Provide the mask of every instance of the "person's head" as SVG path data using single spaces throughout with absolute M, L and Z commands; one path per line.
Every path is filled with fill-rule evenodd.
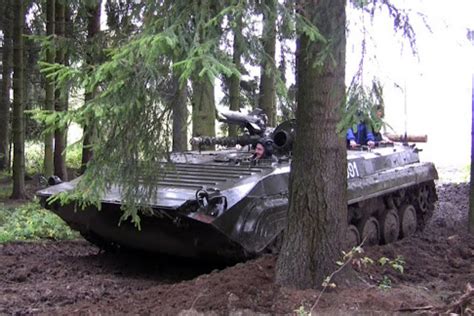
M 376 109 L 376 116 L 378 119 L 382 119 L 384 116 L 384 110 L 383 106 L 379 105 L 378 105 Z
M 273 140 L 270 138 L 261 138 L 257 143 L 255 149 L 255 158 L 258 159 L 264 159 L 269 158 L 272 156 L 273 152 Z
M 255 152 L 255 159 L 263 159 L 265 155 L 265 150 L 264 146 L 261 143 L 257 143 L 256 145 Z

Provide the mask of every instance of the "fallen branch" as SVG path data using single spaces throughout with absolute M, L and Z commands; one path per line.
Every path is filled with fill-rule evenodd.
M 445 306 L 443 309 L 442 313 L 458 313 L 463 314 L 466 309 L 467 309 L 469 304 L 470 304 L 474 305 L 474 287 L 469 283 L 467 283 L 466 287 L 465 292 L 458 300 L 451 304 L 447 306 L 447 310 L 443 310 L 446 308 Z
M 434 309 L 434 306 L 430 305 L 426 305 L 428 306 L 411 307 L 401 308 L 395 311 L 400 312 L 408 312 L 425 311 Z

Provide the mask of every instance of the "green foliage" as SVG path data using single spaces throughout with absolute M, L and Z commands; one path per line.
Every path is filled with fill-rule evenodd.
M 16 207 L 6 207 L 0 204 L 0 243 L 22 240 L 38 240 L 42 239 L 65 240 L 78 238 L 78 234 L 74 232 L 57 216 L 49 211 L 41 208 L 37 202 L 32 202 Z
M 299 308 L 294 310 L 294 313 L 298 316 L 307 316 L 311 315 L 311 313 L 305 309 L 305 308 L 302 304 Z
M 75 143 L 70 145 L 66 148 L 67 155 L 66 156 L 66 164 L 68 168 L 73 168 L 71 169 L 79 170 L 81 166 L 82 162 L 82 145 L 79 141 Z
M 170 147 L 170 128 L 171 112 L 169 99 L 172 79 L 179 76 L 181 84 L 186 85 L 189 79 L 213 81 L 217 77 L 241 76 L 246 70 L 235 67 L 226 46 L 228 36 L 235 26 L 232 17 L 241 16 L 243 23 L 242 36 L 244 64 L 259 65 L 264 57 L 259 30 L 253 26 L 256 16 L 261 15 L 264 9 L 257 3 L 239 0 L 230 0 L 225 2 L 205 1 L 163 1 L 159 2 L 148 0 L 136 5 L 130 3 L 107 5 L 106 9 L 110 14 L 111 32 L 105 44 L 110 46 L 106 48 L 95 41 L 85 42 L 85 28 L 81 28 L 78 35 L 79 56 L 74 55 L 69 66 L 40 62 L 42 73 L 52 80 L 59 91 L 85 92 L 87 96 L 84 106 L 64 112 L 54 112 L 36 111 L 34 116 L 46 126 L 45 131 L 50 132 L 58 128 L 64 128 L 74 122 L 82 126 L 87 126 L 94 138 L 91 145 L 94 157 L 73 193 L 59 195 L 63 202 L 75 199 L 83 206 L 91 203 L 98 206 L 102 194 L 112 185 L 116 185 L 121 192 L 124 205 L 123 219 L 130 219 L 139 226 L 139 208 L 147 203 L 156 191 L 155 181 L 159 174 L 158 162 L 167 161 Z M 313 58 L 316 68 L 327 58 L 334 59 L 330 55 L 332 40 L 323 38 L 316 26 L 299 14 L 290 0 L 278 5 L 280 39 L 295 38 L 297 34 L 304 34 L 309 40 L 322 47 L 321 53 Z M 273 63 L 271 67 L 277 83 L 277 92 L 281 99 L 287 99 L 289 110 L 294 102 L 294 95 L 289 94 L 280 70 Z M 59 39 L 38 36 L 37 40 L 45 50 L 61 46 Z M 73 8 L 78 14 L 79 24 L 85 26 L 87 6 L 79 5 Z M 131 32 L 127 34 L 120 31 L 122 25 Z M 90 56 L 98 57 L 93 65 Z
M 378 287 L 379 289 L 384 290 L 388 290 L 392 288 L 392 283 L 391 279 L 387 276 L 385 274 L 380 282 L 379 281 Z
M 26 174 L 30 175 L 39 174 L 43 173 L 44 147 L 44 144 L 36 142 L 28 142 L 25 147 L 25 166 Z
M 5 185 L 0 186 L 0 200 L 3 200 L 8 199 L 12 192 L 12 184 L 11 184 L 4 186 Z
M 124 207 L 123 219 L 131 218 L 134 223 L 139 225 L 138 209 L 147 203 L 157 190 L 153 184 L 159 174 L 158 162 L 167 160 L 170 147 L 170 111 L 168 99 L 170 83 L 174 75 L 178 74 L 183 84 L 192 76 L 212 80 L 218 75 L 240 75 L 227 54 L 223 54 L 219 47 L 220 34 L 216 25 L 230 9 L 219 5 L 209 7 L 210 2 L 206 4 L 190 3 L 186 1 L 163 2 L 166 7 L 147 6 L 143 14 L 148 18 L 138 33 L 131 36 L 128 41 L 107 51 L 106 58 L 100 65 L 74 64 L 70 66 L 42 63 L 42 72 L 55 81 L 57 87 L 61 89 L 69 88 L 95 95 L 84 106 L 64 113 L 35 112 L 36 118 L 44 123 L 49 131 L 75 123 L 93 128 L 95 137 L 92 146 L 94 157 L 73 193 L 59 195 L 63 202 L 75 199 L 82 205 L 89 204 L 99 205 L 101 194 L 114 183 L 121 190 Z
M 377 117 L 377 109 L 384 110 L 383 89 L 382 85 L 378 80 L 374 80 L 370 89 L 364 86 L 356 80 L 351 85 L 348 89 L 345 103 L 342 109 L 341 120 L 338 125 L 338 132 L 343 133 L 349 128 L 353 128 L 360 122 L 365 122 L 373 131 L 378 132 L 385 126 L 387 126 L 382 117 Z
M 404 266 L 405 262 L 403 257 L 401 256 L 397 256 L 396 258 L 392 260 L 386 257 L 382 257 L 377 260 L 377 262 L 380 266 L 384 266 L 387 264 L 394 270 L 400 273 L 404 273 Z
M 403 256 L 398 255 L 395 259 L 391 259 L 386 257 L 381 257 L 377 260 L 372 259 L 372 258 L 365 256 L 358 259 L 364 266 L 373 265 L 377 263 L 379 265 L 383 267 L 383 266 L 387 265 L 397 272 L 402 273 L 404 273 L 404 269 L 405 261 L 403 257 Z

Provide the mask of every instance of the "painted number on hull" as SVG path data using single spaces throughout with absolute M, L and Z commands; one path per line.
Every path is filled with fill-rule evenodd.
M 347 177 L 348 179 L 358 177 L 360 177 L 359 171 L 357 166 L 356 162 L 352 161 L 354 162 L 348 162 L 347 173 Z

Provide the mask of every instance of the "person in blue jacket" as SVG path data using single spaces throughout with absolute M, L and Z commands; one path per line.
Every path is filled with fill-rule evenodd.
M 368 124 L 362 121 L 357 124 L 357 130 L 350 128 L 347 131 L 346 137 L 349 147 L 353 149 L 361 145 L 366 145 L 372 148 L 375 146 L 375 138 L 371 128 L 368 125 Z

